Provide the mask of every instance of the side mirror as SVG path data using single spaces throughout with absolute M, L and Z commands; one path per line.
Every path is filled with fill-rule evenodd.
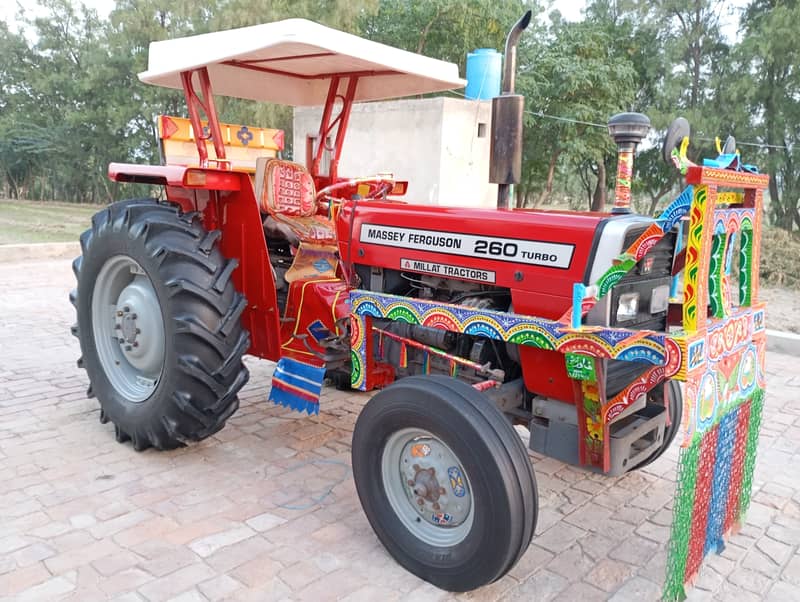
M 680 154 L 682 150 L 683 140 L 689 138 L 691 133 L 689 121 L 682 117 L 678 117 L 672 121 L 669 127 L 664 141 L 662 147 L 662 156 L 665 162 L 669 165 L 675 164 L 673 157 L 673 151 L 677 150 Z
M 736 142 L 735 138 L 731 135 L 729 135 L 726 140 L 721 150 L 721 154 L 736 154 Z

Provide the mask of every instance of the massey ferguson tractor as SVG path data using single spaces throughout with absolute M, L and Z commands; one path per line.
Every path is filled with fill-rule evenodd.
M 670 445 L 682 420 L 681 380 L 686 380 L 686 341 L 670 335 L 705 317 L 703 273 L 682 275 L 683 287 L 700 295 L 701 316 L 692 316 L 675 285 L 686 259 L 679 234 L 688 206 L 683 194 L 663 220 L 633 214 L 628 210 L 633 152 L 650 125 L 642 114 L 621 114 L 608 125 L 620 145 L 616 207 L 611 214 L 511 209 L 507 202 L 520 175 L 523 97 L 514 94 L 515 44 L 531 18 L 529 12 L 512 29 L 507 39 L 503 91 L 492 103 L 490 180 L 498 185 L 497 209 L 462 209 L 412 204 L 413 186 L 384 174 L 338 174 L 352 103 L 432 93 L 463 87 L 456 65 L 380 44 L 299 19 L 152 43 L 143 83 L 184 90 L 189 120 L 160 116 L 158 129 L 165 147 L 179 137 L 193 145 L 196 156 L 155 166 L 111 163 L 111 180 L 164 186 L 164 200 L 136 199 L 114 203 L 96 214 L 81 240 L 82 256 L 75 259 L 77 324 L 74 329 L 102 423 L 112 422 L 119 442 L 131 441 L 134 449 L 173 449 L 214 435 L 238 408 L 237 393 L 248 380 L 245 353 L 276 363 L 268 399 L 291 408 L 317 414 L 321 389 L 326 381 L 360 390 L 379 389 L 360 413 L 353 435 L 351 466 L 365 515 L 393 558 L 413 573 L 444 589 L 464 592 L 501 578 L 522 557 L 534 534 L 538 505 L 536 483 L 528 452 L 514 425 L 530 429 L 530 449 L 598 473 L 616 476 L 653 462 Z M 298 106 L 324 106 L 317 136 L 307 144 L 305 163 L 277 159 L 283 133 L 219 123 L 213 94 Z M 688 125 L 677 119 L 665 144 L 665 156 L 692 178 L 697 167 L 685 159 Z

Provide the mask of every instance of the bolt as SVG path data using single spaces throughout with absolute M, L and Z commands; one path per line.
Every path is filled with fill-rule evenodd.
M 127 313 L 131 311 L 130 310 L 129 305 L 128 307 L 127 305 L 123 307 L 123 312 Z
M 139 345 L 140 344 L 136 341 L 135 340 L 132 344 L 133 347 L 138 347 Z
M 137 319 L 138 315 L 136 313 L 132 313 L 131 316 L 132 319 L 135 320 Z
M 432 508 L 437 511 L 440 510 L 440 505 L 437 503 L 433 503 Z
M 444 495 L 446 492 L 445 488 L 441 487 L 439 490 L 440 495 Z
M 115 328 L 116 330 L 120 330 L 121 329 L 121 325 L 119 324 L 115 324 Z
M 125 339 L 121 337 L 117 339 L 117 340 L 119 344 L 123 344 L 125 343 Z
M 422 498 L 418 498 L 417 502 L 420 506 L 424 505 L 424 500 Z
M 407 482 L 407 483 L 409 486 L 413 486 L 415 485 L 415 481 L 410 479 Z
M 116 313 L 117 317 L 121 317 L 123 316 L 123 312 L 121 311 L 117 311 Z
M 132 347 L 130 345 L 126 345 L 124 349 L 126 350 L 124 351 L 131 351 Z
M 137 328 L 135 330 L 135 334 L 141 334 L 141 329 Z

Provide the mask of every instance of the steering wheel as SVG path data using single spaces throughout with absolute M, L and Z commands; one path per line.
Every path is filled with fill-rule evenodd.
M 393 178 L 386 176 L 377 175 L 377 176 L 354 178 L 332 184 L 318 191 L 316 197 L 317 202 L 325 200 L 331 203 L 340 203 L 345 199 L 335 196 L 334 193 L 351 188 L 355 188 L 361 185 L 369 185 L 369 190 L 364 200 L 377 200 L 384 197 L 393 189 L 395 182 Z

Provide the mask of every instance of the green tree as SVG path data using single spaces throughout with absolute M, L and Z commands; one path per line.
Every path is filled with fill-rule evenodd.
M 597 181 L 589 197 L 590 203 L 600 207 L 604 204 L 606 191 L 605 177 L 607 157 L 612 154 L 614 146 L 603 125 L 609 116 L 626 108 L 633 99 L 634 70 L 629 60 L 615 55 L 611 36 L 595 22 L 568 23 L 555 14 L 547 36 L 524 48 L 518 86 L 526 96 L 526 121 L 523 180 L 517 190 L 517 206 L 528 206 L 546 203 L 552 193 L 560 160 L 568 168 L 566 173 L 572 174 L 583 165 L 596 175 Z
M 800 40 L 796 34 L 796 26 L 800 19 L 800 4 L 795 0 L 755 0 L 749 4 L 742 16 L 743 39 L 738 50 L 738 69 L 742 76 L 735 91 L 738 98 L 745 98 L 745 105 L 753 117 L 745 133 L 766 145 L 757 155 L 749 146 L 742 149 L 745 159 L 752 157 L 764 164 L 770 177 L 770 211 L 776 225 L 788 230 L 800 226 L 800 103 Z
M 25 197 L 31 177 L 36 172 L 37 158 L 21 149 L 25 139 L 31 134 L 26 130 L 33 120 L 32 110 L 35 108 L 26 79 L 28 73 L 35 68 L 35 58 L 25 38 L 20 34 L 11 31 L 5 22 L 0 22 L 0 56 L 5 57 L 0 63 L 0 169 L 6 188 L 5 194 L 13 198 Z

